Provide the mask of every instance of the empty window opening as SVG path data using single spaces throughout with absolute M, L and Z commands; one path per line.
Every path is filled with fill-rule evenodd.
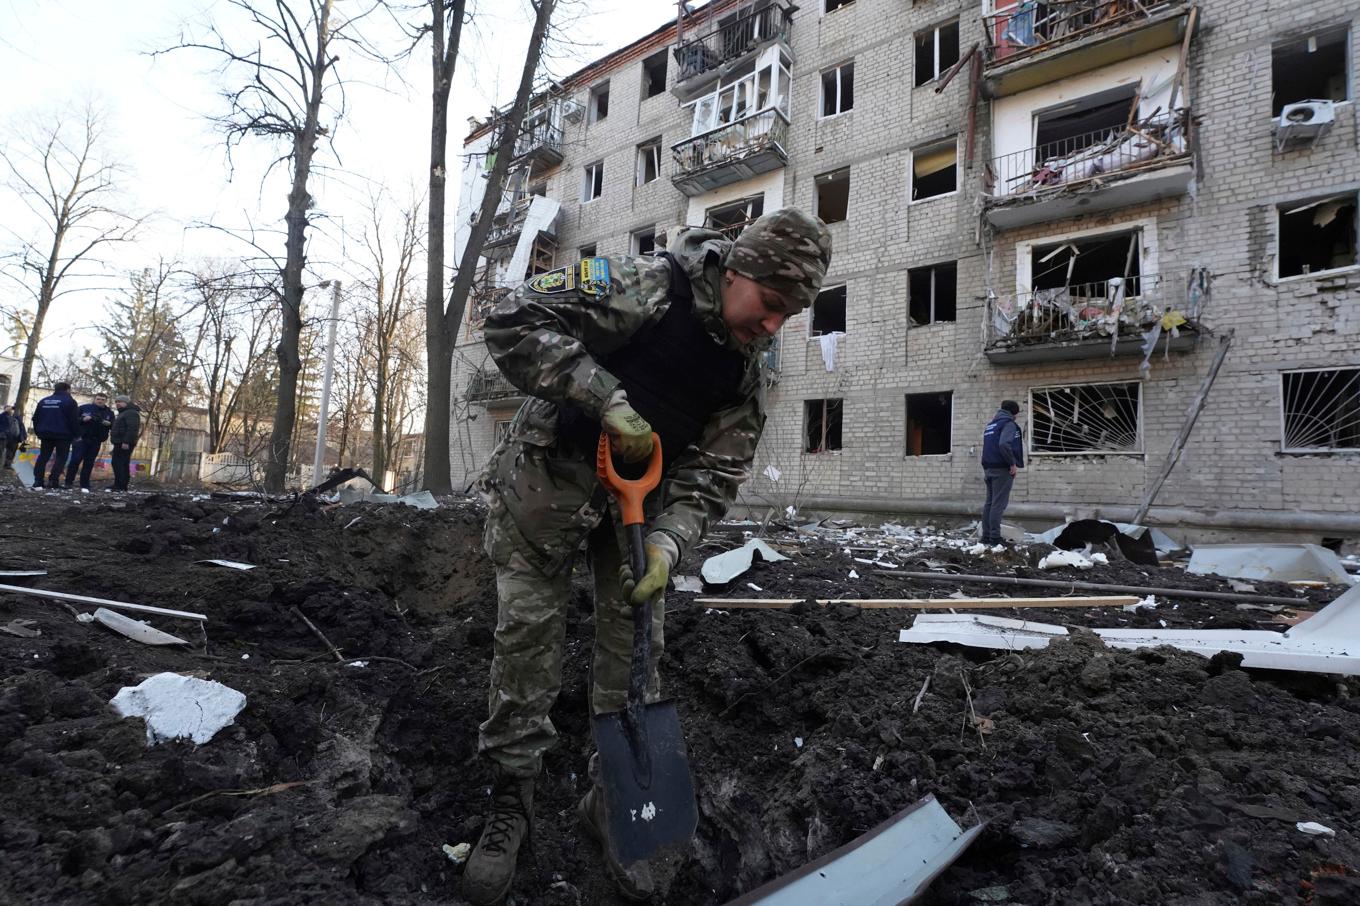
M 842 449 L 842 423 L 843 399 L 816 399 L 805 401 L 805 442 L 804 451 L 810 453 L 818 453 L 838 450 Z
M 597 253 L 597 244 L 591 242 L 591 244 L 580 246 L 578 250 L 579 257 L 583 259 L 586 258 L 596 257 Z
M 642 68 L 643 73 L 642 84 L 643 99 L 651 98 L 666 91 L 668 56 L 667 52 L 663 50 L 643 60 Z
M 604 163 L 601 161 L 585 166 L 582 190 L 582 202 L 588 202 L 601 196 L 602 192 Z
M 913 325 L 921 326 L 933 323 L 956 321 L 957 303 L 957 262 L 949 262 L 909 270 L 909 314 Z
M 637 149 L 637 185 L 642 186 L 655 180 L 660 176 L 661 158 L 661 140 L 659 137 L 640 144 Z
M 631 236 L 631 251 L 634 256 L 653 255 L 656 249 L 655 226 L 653 225 L 635 232 Z
M 1357 207 L 1355 194 L 1348 194 L 1314 201 L 1286 203 L 1278 208 L 1278 276 L 1284 277 L 1303 275 L 1357 265 Z
M 1031 419 L 1031 449 L 1033 453 L 1064 454 L 1136 453 L 1141 451 L 1140 422 L 1140 383 L 1131 382 L 1093 384 L 1033 389 L 1030 395 Z
M 1360 451 L 1360 368 L 1285 373 L 1282 375 L 1283 447 L 1285 452 Z
M 1316 33 L 1305 38 L 1276 45 L 1272 50 L 1272 114 L 1279 117 L 1285 105 L 1308 100 L 1344 101 L 1348 99 L 1349 76 L 1347 62 L 1349 38 L 1347 26 L 1341 26 Z
M 844 333 L 846 329 L 847 286 L 840 286 L 821 291 L 814 302 L 810 321 L 809 336 L 816 337 L 836 332 Z
M 607 118 L 609 107 L 609 85 L 607 81 L 591 89 L 589 97 L 589 121 L 594 124 Z
M 915 85 L 919 87 L 937 79 L 949 71 L 959 60 L 959 24 L 957 20 L 938 27 L 918 32 L 915 37 Z
M 914 151 L 912 157 L 912 201 L 919 201 L 952 193 L 957 190 L 957 142 L 952 138 L 948 143 Z
M 855 0 L 824 0 L 824 13 L 830 13 L 852 4 Z
M 821 113 L 822 117 L 829 117 L 852 110 L 854 103 L 854 63 L 850 62 L 822 73 L 822 102 Z
M 952 392 L 935 392 L 906 395 L 906 456 L 944 455 L 951 452 L 952 434 Z
M 748 225 L 763 214 L 764 195 L 751 196 L 710 208 L 706 211 L 704 226 L 722 232 L 727 238 L 735 240 Z
M 815 176 L 816 196 L 816 213 L 824 222 L 829 224 L 846 220 L 848 215 L 848 206 L 850 186 L 850 172 L 849 167 L 835 171 Z
M 1126 297 L 1138 296 L 1140 291 L 1142 230 L 1130 230 L 1048 244 L 1036 245 L 1031 248 L 1031 288 L 1036 291 L 1069 288 L 1069 296 L 1105 299 L 1109 297 L 1109 281 L 1118 277 L 1124 281 Z
M 1110 135 L 1121 133 L 1128 127 L 1133 115 L 1133 107 L 1138 91 L 1138 84 L 1129 84 L 1096 93 L 1038 112 L 1034 115 L 1035 141 L 1035 161 L 1039 162 L 1066 157 L 1106 140 Z

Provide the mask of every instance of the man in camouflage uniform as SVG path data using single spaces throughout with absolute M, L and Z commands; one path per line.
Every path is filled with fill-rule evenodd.
M 518 850 L 530 827 L 534 779 L 556 734 L 548 713 L 559 692 L 572 559 L 585 539 L 594 580 L 596 635 L 591 672 L 591 713 L 619 711 L 626 705 L 634 604 L 659 597 L 675 564 L 727 510 L 750 471 L 764 422 L 760 353 L 789 316 L 813 304 L 831 257 L 830 233 L 820 219 L 786 208 L 755 221 L 734 243 L 705 228 L 683 231 L 669 252 L 655 257 L 597 257 L 533 278 L 492 310 L 484 325 L 487 348 L 507 378 L 529 396 L 485 470 L 482 487 L 489 504 L 484 544 L 496 567 L 499 605 L 487 720 L 480 728 L 479 748 L 494 764 L 493 804 L 483 833 L 464 874 L 464 895 L 474 904 L 497 903 L 511 887 Z M 661 486 L 647 500 L 646 573 L 635 585 L 628 574 L 612 505 L 594 473 L 594 448 L 602 430 L 617 457 L 634 463 L 650 457 L 654 429 L 661 438 L 665 467 Z M 635 900 L 649 897 L 653 884 L 645 861 L 625 868 L 611 858 L 605 846 L 606 867 L 623 894 Z M 603 844 L 603 800 L 598 783 L 598 758 L 591 758 L 592 787 L 577 809 L 584 830 Z M 658 663 L 663 653 L 664 605 L 654 605 L 648 700 L 659 697 Z

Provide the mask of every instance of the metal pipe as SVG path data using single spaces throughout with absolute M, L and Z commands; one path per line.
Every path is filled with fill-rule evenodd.
M 61 600 L 100 605 L 108 607 L 155 614 L 163 616 L 201 621 L 206 621 L 207 617 L 203 614 L 114 601 L 100 598 L 44 590 L 25 587 L 0 584 L 0 592 L 6 592 Z
M 993 576 L 893 570 L 874 570 L 874 574 L 920 579 L 944 583 L 961 582 L 1056 588 L 1076 590 L 1186 598 L 1289 606 L 1312 606 L 1312 602 L 1307 599 L 1196 590 L 1047 579 L 1036 579 L 1007 576 Z
M 341 280 L 335 279 L 321 283 L 323 288 L 329 284 L 333 290 L 332 304 L 323 377 L 322 393 L 318 418 L 317 435 L 314 454 L 312 487 L 319 485 L 323 479 L 325 443 L 332 382 L 336 336 L 336 327 L 339 312 L 341 288 Z

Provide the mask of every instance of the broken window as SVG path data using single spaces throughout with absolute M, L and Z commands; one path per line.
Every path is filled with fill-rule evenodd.
M 1292 202 L 1281 205 L 1278 210 L 1278 277 L 1286 277 L 1310 274 L 1357 265 L 1357 207 L 1355 193 L 1304 202 Z
M 1109 298 L 1109 280 L 1116 278 L 1124 279 L 1127 297 L 1139 296 L 1141 271 L 1142 230 L 1135 229 L 1045 244 L 1037 244 L 1031 248 L 1031 287 L 1034 291 L 1068 288 L 1070 297 L 1086 297 L 1102 300 Z
M 644 99 L 653 97 L 664 92 L 666 88 L 667 77 L 668 55 L 666 51 L 662 50 L 644 60 L 642 66 L 642 95 Z
M 655 224 L 635 232 L 631 236 L 631 253 L 636 256 L 647 255 L 652 255 L 656 250 L 655 229 Z
M 825 223 L 829 224 L 846 220 L 848 213 L 848 205 L 850 185 L 850 171 L 848 167 L 835 171 L 815 176 L 816 195 L 815 204 L 815 212 Z
M 1272 49 L 1272 114 L 1278 117 L 1285 105 L 1308 100 L 1344 101 L 1348 99 L 1348 85 L 1350 80 L 1347 63 L 1349 36 L 1346 25 L 1314 33 L 1307 37 L 1275 45 Z
M 763 214 L 764 194 L 759 194 L 709 208 L 706 212 L 704 225 L 708 228 L 720 231 L 730 239 L 735 240 L 746 226 Z
M 822 73 L 822 99 L 821 114 L 824 118 L 850 111 L 854 104 L 854 63 L 850 62 Z
M 915 86 L 919 87 L 939 78 L 959 61 L 959 24 L 957 20 L 938 27 L 918 32 L 915 37 Z
M 605 81 L 591 89 L 589 97 L 589 122 L 594 123 L 604 120 L 608 116 L 609 102 L 609 82 Z
M 952 392 L 931 392 L 906 395 L 906 455 L 911 456 L 941 455 L 950 453 L 952 448 Z
M 1360 368 L 1350 368 L 1286 373 L 1282 375 L 1283 446 L 1284 452 L 1325 452 L 1347 450 L 1360 450 Z
M 914 151 L 912 155 L 912 202 L 919 201 L 952 193 L 957 190 L 957 141 L 951 138 L 948 142 Z
M 1069 157 L 1077 152 L 1104 141 L 1113 133 L 1120 133 L 1129 125 L 1139 85 L 1134 83 L 1091 94 L 1039 112 L 1034 113 L 1036 151 L 1033 160 L 1040 162 Z
M 810 453 L 818 453 L 842 449 L 842 423 L 843 399 L 816 399 L 805 401 L 805 442 L 804 451 Z
M 589 165 L 584 168 L 584 174 L 581 199 L 583 203 L 588 202 L 599 197 L 602 193 L 604 162 L 600 161 Z
M 510 432 L 513 422 L 513 418 L 506 418 L 502 419 L 495 419 L 492 424 L 493 442 L 497 445 L 507 442 L 510 436 Z
M 824 13 L 830 13 L 836 10 L 852 4 L 855 0 L 824 0 Z
M 597 256 L 597 244 L 592 243 L 590 244 L 581 246 L 578 250 L 579 257 L 583 259 Z
M 1033 453 L 1067 454 L 1137 453 L 1141 451 L 1140 416 L 1141 385 L 1137 382 L 1092 384 L 1032 389 L 1030 395 L 1031 418 L 1030 433 L 1030 448 Z
M 661 138 L 657 137 L 639 145 L 637 149 L 637 164 L 636 185 L 641 186 L 657 179 L 660 173 L 661 161 Z
M 912 269 L 908 271 L 909 285 L 909 313 L 912 324 L 918 326 L 934 323 L 956 321 L 957 262 L 947 262 L 940 264 Z
M 809 337 L 817 337 L 830 333 L 846 331 L 846 318 L 847 286 L 841 286 L 822 290 L 815 299 L 812 309 L 809 331 Z

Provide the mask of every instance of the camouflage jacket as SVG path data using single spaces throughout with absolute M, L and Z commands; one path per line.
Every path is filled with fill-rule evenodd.
M 590 460 L 557 439 L 558 406 L 570 402 L 596 420 L 620 382 L 595 360 L 623 347 L 643 325 L 661 318 L 669 307 L 669 264 L 662 258 L 621 256 L 590 260 L 531 279 L 489 313 L 484 330 L 488 350 L 507 379 L 530 396 L 517 413 L 506 441 L 493 453 L 481 483 L 494 511 L 503 506 L 519 531 L 550 569 L 565 562 L 604 511 L 604 497 Z M 716 341 L 744 352 L 747 362 L 738 404 L 714 414 L 696 443 L 674 458 L 660 487 L 648 499 L 649 531 L 663 531 L 675 540 L 681 555 L 702 537 L 711 521 L 721 518 L 735 499 L 739 485 L 748 478 L 765 419 L 761 373 L 763 344 L 743 348 L 729 335 L 721 316 L 721 263 L 731 245 L 714 231 L 694 229 L 681 233 L 670 252 L 691 280 L 696 315 Z M 607 283 L 592 282 L 607 267 Z

